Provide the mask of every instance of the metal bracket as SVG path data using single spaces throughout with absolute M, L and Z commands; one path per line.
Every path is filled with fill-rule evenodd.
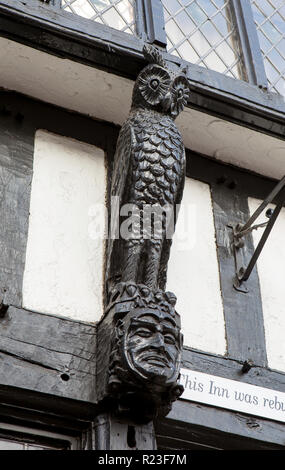
M 243 267 L 244 263 L 243 248 L 245 243 L 243 239 L 238 237 L 238 234 L 240 230 L 241 226 L 240 224 L 234 224 L 232 223 L 227 225 L 232 231 L 233 236 L 232 239 L 232 245 L 234 257 L 235 265 L 235 276 L 233 281 L 233 285 L 236 290 L 245 293 L 249 292 L 248 291 L 245 281 L 244 283 L 240 283 L 239 279 L 243 274 L 244 269 Z
M 254 267 L 261 252 L 279 214 L 285 202 L 285 175 L 273 190 L 245 224 L 229 225 L 233 231 L 233 243 L 232 243 L 235 262 L 235 271 L 236 271 L 233 285 L 236 290 L 245 293 L 249 292 L 246 283 Z M 261 227 L 266 227 L 247 267 L 244 267 L 243 253 L 241 249 L 244 247 L 245 242 L 244 237 L 256 229 Z M 252 225 L 262 212 L 273 200 L 273 199 L 279 195 L 277 204 L 274 210 L 270 209 L 266 210 L 266 215 L 269 219 L 268 221 L 260 224 Z

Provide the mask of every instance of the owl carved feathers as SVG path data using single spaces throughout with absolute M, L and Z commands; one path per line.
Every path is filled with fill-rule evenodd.
M 139 74 L 134 85 L 130 112 L 120 131 L 115 154 L 111 188 L 111 203 L 115 201 L 120 210 L 127 204 L 134 204 L 142 217 L 145 205 L 176 206 L 181 203 L 185 177 L 185 151 L 181 136 L 174 121 L 186 104 L 190 93 L 188 80 L 184 69 L 170 69 L 157 49 L 151 46 L 144 46 L 143 53 L 149 64 Z M 142 222 L 138 220 L 137 235 L 130 239 L 114 238 L 114 234 L 120 234 L 119 226 L 114 227 L 108 241 L 106 271 L 108 290 L 118 281 L 142 284 L 153 290 L 165 290 L 167 266 L 171 244 L 171 239 L 167 237 L 165 219 L 163 218 L 161 235 L 158 239 L 150 236 L 146 237 L 140 230 Z M 116 224 L 120 224 L 119 217 Z

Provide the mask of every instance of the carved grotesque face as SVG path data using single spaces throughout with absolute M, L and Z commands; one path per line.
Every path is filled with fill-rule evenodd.
M 176 380 L 178 372 L 180 359 L 181 341 L 181 334 L 173 318 L 169 315 L 157 309 L 145 308 L 137 308 L 130 312 L 130 317 L 125 329 L 124 340 L 124 353 L 129 367 L 137 374 L 143 378 L 151 379 L 155 382 L 160 383 L 169 383 Z

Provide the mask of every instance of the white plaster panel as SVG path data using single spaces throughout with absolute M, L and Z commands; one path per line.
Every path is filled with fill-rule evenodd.
M 69 60 L 56 57 L 29 47 L 0 37 L 0 86 L 9 89 L 14 90 L 50 103 L 94 117 L 119 124 L 123 122 L 128 113 L 132 94 L 132 81 Z
M 106 175 L 103 151 L 91 145 L 44 131 L 38 130 L 35 137 L 34 164 L 30 208 L 30 215 L 23 288 L 23 306 L 29 309 L 95 323 L 101 317 L 103 305 L 103 283 L 104 233 L 101 238 L 93 236 L 92 228 L 94 209 L 100 205 L 105 206 Z M 104 218 L 99 222 L 104 226 Z
M 284 207 L 281 211 L 269 236 L 257 262 L 261 293 L 267 354 L 269 368 L 285 371 L 285 290 L 284 286 L 285 274 L 285 247 L 284 243 L 285 223 L 285 210 Z M 262 202 L 254 198 L 249 198 L 249 208 L 252 215 Z M 253 230 L 253 239 L 256 247 L 264 230 L 264 229 Z M 268 221 L 263 212 L 258 218 L 255 223 L 259 223 Z M 271 204 L 269 207 L 275 208 Z
M 167 289 L 174 292 L 177 297 L 177 310 L 181 317 L 184 345 L 217 354 L 225 354 L 226 350 L 225 327 L 218 266 L 212 205 L 210 190 L 208 185 L 186 177 L 185 188 L 169 262 Z
M 0 87 L 18 91 L 22 93 L 39 99 L 89 116 L 94 118 L 101 119 L 121 125 L 127 116 L 130 109 L 133 81 L 66 59 L 59 58 L 4 38 L 0 38 Z M 185 146 L 190 149 L 208 156 L 279 180 L 285 173 L 285 143 L 281 140 L 192 109 L 186 108 L 177 119 L 177 124 L 182 134 Z

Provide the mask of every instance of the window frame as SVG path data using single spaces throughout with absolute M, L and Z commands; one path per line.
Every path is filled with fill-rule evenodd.
M 155 44 L 164 48 L 166 48 L 166 36 L 164 27 L 163 12 L 163 8 L 161 0 L 134 0 L 134 11 L 136 30 L 136 35 L 140 38 L 149 43 Z M 55 9 L 65 11 L 61 7 L 61 0 L 48 0 L 49 4 L 49 6 Z M 47 0 L 38 0 L 45 3 Z M 111 28 L 109 25 L 107 28 Z
M 256 28 L 253 16 L 252 8 L 250 2 L 242 2 L 239 0 L 230 0 L 230 4 L 232 15 L 238 31 L 241 49 L 244 61 L 244 66 L 247 74 L 248 82 L 264 90 L 267 90 L 268 84 L 262 55 Z
M 25 426 L 11 424 L 0 421 L 0 441 L 5 441 L 18 443 L 24 446 L 24 449 L 17 449 L 20 450 L 29 450 L 29 448 L 25 448 L 25 445 L 32 446 L 42 447 L 45 449 L 34 449 L 37 450 L 81 450 L 81 439 L 79 436 L 78 438 L 68 435 L 48 431 Z
M 268 83 L 263 60 L 256 27 L 254 21 L 252 8 L 250 2 L 242 2 L 239 0 L 229 0 L 229 8 L 231 17 L 235 27 L 236 27 L 244 71 L 247 78 L 248 83 L 255 85 L 264 90 L 268 89 Z M 161 18 L 160 20 L 160 27 L 164 29 L 164 24 L 161 25 Z M 164 46 L 166 49 L 166 41 Z M 157 0 L 161 3 L 161 0 Z
M 247 78 L 248 83 L 255 85 L 262 89 L 267 90 L 268 84 L 256 28 L 253 16 L 252 8 L 250 2 L 242 2 L 239 0 L 229 0 L 229 8 L 232 19 L 237 31 L 240 47 L 244 71 Z M 164 16 L 163 5 L 161 0 L 134 0 L 135 5 L 136 29 L 137 35 L 146 42 L 160 46 L 166 51 L 167 43 Z M 61 0 L 49 0 L 51 6 L 57 9 L 61 9 Z M 47 0 L 39 0 L 43 2 Z
M 284 97 L 268 90 L 268 82 L 266 74 L 252 9 L 250 2 L 242 2 L 238 0 L 229 0 L 230 13 L 236 28 L 242 56 L 242 64 L 247 81 L 235 79 L 226 76 L 220 73 L 183 60 L 167 52 L 167 43 L 162 0 L 135 0 L 136 36 L 127 38 L 123 36 L 131 36 L 104 25 L 97 23 L 95 28 L 93 27 L 95 22 L 85 19 L 61 9 L 61 0 L 35 0 L 47 9 L 60 11 L 62 16 L 76 24 L 82 29 L 82 33 L 89 34 L 93 28 L 93 38 L 103 39 L 107 36 L 111 37 L 107 30 L 115 32 L 117 44 L 124 47 L 126 42 L 134 45 L 137 54 L 137 43 L 145 42 L 159 46 L 166 53 L 168 61 L 190 65 L 190 78 L 198 72 L 200 83 L 213 88 L 213 81 L 220 91 L 233 94 L 231 89 L 235 88 L 235 95 L 244 97 L 242 91 L 246 90 L 245 84 L 249 85 L 246 100 L 250 96 L 252 101 L 258 105 L 268 107 L 268 103 L 275 111 L 285 113 Z M 84 28 L 83 23 L 89 23 L 89 28 Z M 249 89 L 253 86 L 254 93 Z M 9 0 L 1 3 L 9 3 Z M 130 49 L 130 55 L 134 55 Z

